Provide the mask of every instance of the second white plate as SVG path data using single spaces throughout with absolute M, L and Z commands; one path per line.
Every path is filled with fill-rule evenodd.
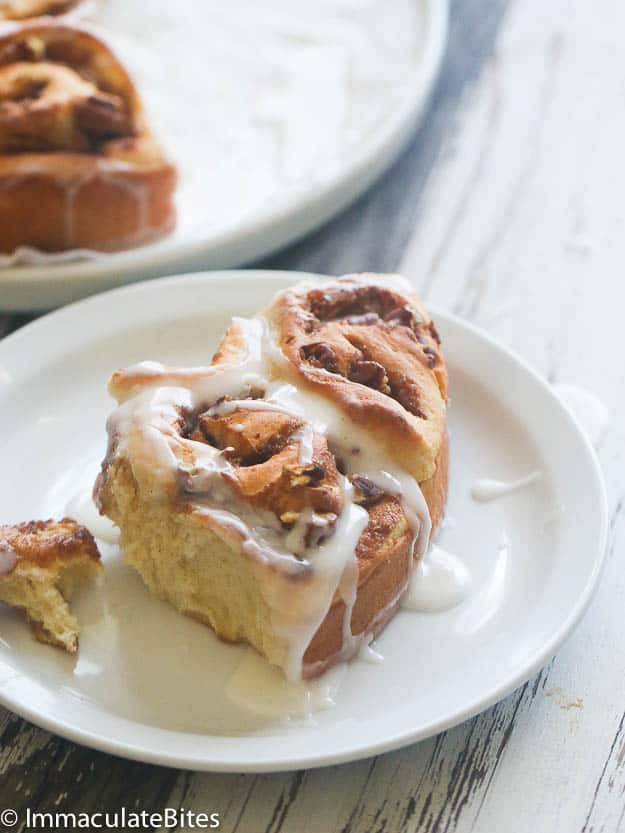
M 19 615 L 0 609 L 0 702 L 33 722 L 83 744 L 136 759 L 199 770 L 266 771 L 318 766 L 366 756 L 420 740 L 470 717 L 512 691 L 549 659 L 582 615 L 595 587 L 604 553 L 607 502 L 593 449 L 547 384 L 514 355 L 477 330 L 437 309 L 432 311 L 441 332 L 451 376 L 451 485 L 447 524 L 440 543 L 463 559 L 473 576 L 473 592 L 458 608 L 439 614 L 398 613 L 376 644 L 386 660 L 379 666 L 356 661 L 347 668 L 334 708 L 318 713 L 312 723 L 284 722 L 252 713 L 228 697 L 227 682 L 245 649 L 221 644 L 209 629 L 150 597 L 135 573 L 122 565 L 116 548 L 106 549 L 107 568 L 101 584 L 80 594 L 75 607 L 83 628 L 78 660 L 34 642 Z M 92 481 L 106 445 L 104 423 L 112 405 L 104 387 L 112 369 L 147 357 L 169 363 L 206 364 L 231 314 L 253 315 L 278 289 L 303 277 L 296 274 L 233 272 L 165 279 L 117 290 L 61 310 L 30 325 L 0 343 L 0 523 L 63 514 L 74 495 Z M 469 494 L 477 477 L 512 479 L 538 468 L 544 474 L 539 483 L 489 504 L 477 504 Z
M 154 245 L 88 260 L 0 268 L 0 310 L 44 310 L 124 283 L 194 269 L 235 267 L 257 259 L 297 239 L 336 214 L 370 186 L 394 159 L 422 115 L 446 45 L 447 0 L 374 0 L 365 4 L 334 0 L 321 0 L 313 4 L 299 0 L 233 0 L 226 5 L 218 0 L 109 0 L 99 5 L 95 20 L 132 70 L 156 128 L 180 170 L 177 232 Z

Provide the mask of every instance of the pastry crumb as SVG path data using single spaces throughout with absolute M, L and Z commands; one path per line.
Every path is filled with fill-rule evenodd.
M 0 601 L 24 612 L 31 625 L 32 633 L 37 640 L 63 649 L 73 655 L 78 651 L 80 627 L 70 612 L 68 604 L 76 587 L 85 580 L 93 579 L 102 569 L 100 554 L 94 538 L 87 529 L 68 517 L 61 520 L 32 521 L 14 525 L 0 525 Z

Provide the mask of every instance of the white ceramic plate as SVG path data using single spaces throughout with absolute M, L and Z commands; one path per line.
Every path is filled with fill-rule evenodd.
M 32 640 L 25 624 L 11 610 L 0 611 L 0 702 L 33 722 L 78 742 L 127 757 L 185 768 L 230 771 L 269 771 L 318 766 L 367 756 L 420 740 L 464 720 L 491 705 L 528 679 L 552 656 L 584 612 L 599 576 L 606 536 L 606 503 L 602 478 L 591 446 L 548 385 L 518 358 L 479 331 L 442 311 L 434 310 L 451 374 L 450 428 L 452 460 L 447 525 L 440 544 L 461 557 L 473 574 L 473 592 L 458 608 L 439 614 L 399 613 L 376 643 L 386 660 L 380 667 L 358 661 L 348 666 L 335 708 L 316 714 L 313 724 L 289 723 L 258 717 L 228 701 L 224 685 L 245 649 L 220 644 L 209 629 L 150 597 L 138 578 L 109 550 L 103 584 L 80 594 L 75 607 L 83 628 L 78 661 Z M 0 343 L 0 523 L 63 513 L 69 499 L 93 478 L 105 446 L 104 422 L 111 405 L 104 387 L 112 369 L 145 358 L 192 365 L 207 362 L 231 314 L 252 315 L 277 290 L 303 276 L 284 273 L 225 272 L 166 279 L 113 291 L 68 307 L 30 325 Z M 540 483 L 490 504 L 476 504 L 469 495 L 475 477 L 515 478 L 536 468 L 544 472 Z M 510 542 L 508 548 L 499 547 L 504 530 Z
M 375 0 L 362 6 L 347 0 L 322 0 L 312 5 L 304 0 L 235 0 L 225 5 L 218 0 L 181 0 L 173 6 L 168 0 L 107 0 L 95 18 L 133 72 L 158 132 L 180 169 L 178 231 L 158 244 L 90 260 L 0 268 L 0 310 L 47 309 L 124 283 L 175 272 L 243 265 L 299 238 L 345 207 L 372 184 L 396 157 L 422 115 L 445 48 L 448 0 Z

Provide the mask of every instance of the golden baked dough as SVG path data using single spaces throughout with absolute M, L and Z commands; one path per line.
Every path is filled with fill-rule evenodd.
M 109 421 L 110 447 L 94 492 L 101 510 L 121 528 L 121 547 L 153 592 L 209 625 L 225 640 L 249 642 L 290 677 L 319 675 L 329 664 L 348 657 L 385 625 L 399 605 L 415 563 L 442 517 L 447 492 L 446 371 L 438 336 L 429 316 L 399 277 L 363 275 L 296 287 L 280 294 L 261 318 L 233 321 L 210 367 L 179 369 L 146 363 L 113 374 L 109 389 L 120 405 Z
M 380 444 L 420 482 L 433 476 L 445 426 L 447 376 L 436 328 L 419 300 L 407 294 L 395 277 L 363 274 L 344 277 L 320 288 L 294 289 L 283 293 L 268 311 L 267 316 L 274 327 L 279 345 L 296 371 L 295 381 L 336 402 L 354 424 L 366 428 Z
M 49 251 L 83 248 L 110 251 L 142 245 L 170 232 L 176 223 L 173 197 L 176 181 L 175 168 L 165 157 L 148 128 L 139 96 L 124 68 L 101 40 L 84 30 L 47 18 L 0 30 L 0 251 L 9 253 L 23 245 Z
M 52 520 L 23 523 L 15 526 L 0 526 L 0 600 L 24 611 L 30 622 L 33 633 L 38 640 L 60 647 L 72 654 L 78 650 L 79 625 L 68 609 L 68 603 L 78 583 L 96 576 L 101 571 L 100 555 L 92 535 L 71 519 L 66 518 L 58 522 Z

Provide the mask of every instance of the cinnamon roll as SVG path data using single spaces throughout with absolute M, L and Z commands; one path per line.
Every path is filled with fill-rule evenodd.
M 381 629 L 397 610 L 417 560 L 424 554 L 443 513 L 447 491 L 446 370 L 436 327 L 405 281 L 397 276 L 356 275 L 312 285 L 304 284 L 279 294 L 268 309 L 254 319 L 234 319 L 210 366 L 171 369 L 149 361 L 114 373 L 109 390 L 119 403 L 108 422 L 109 448 L 94 490 L 97 506 L 119 526 L 126 560 L 138 570 L 150 589 L 182 611 L 210 625 L 223 640 L 248 642 L 291 679 L 318 675 L 332 663 L 349 658 Z
M 176 178 L 175 168 L 165 157 L 147 126 L 139 96 L 124 68 L 103 42 L 87 31 L 48 19 L 20 25 L 0 34 L 0 251 L 9 253 L 21 246 L 31 246 L 48 252 L 72 249 L 118 250 L 146 244 L 171 231 L 176 223 L 173 200 Z
M 92 535 L 71 519 L 66 518 L 60 521 L 35 521 L 12 526 L 0 526 L 0 600 L 25 612 L 34 635 L 38 640 L 62 648 L 71 654 L 78 650 L 79 624 L 69 611 L 68 604 L 77 585 L 96 576 L 101 570 L 100 555 Z

